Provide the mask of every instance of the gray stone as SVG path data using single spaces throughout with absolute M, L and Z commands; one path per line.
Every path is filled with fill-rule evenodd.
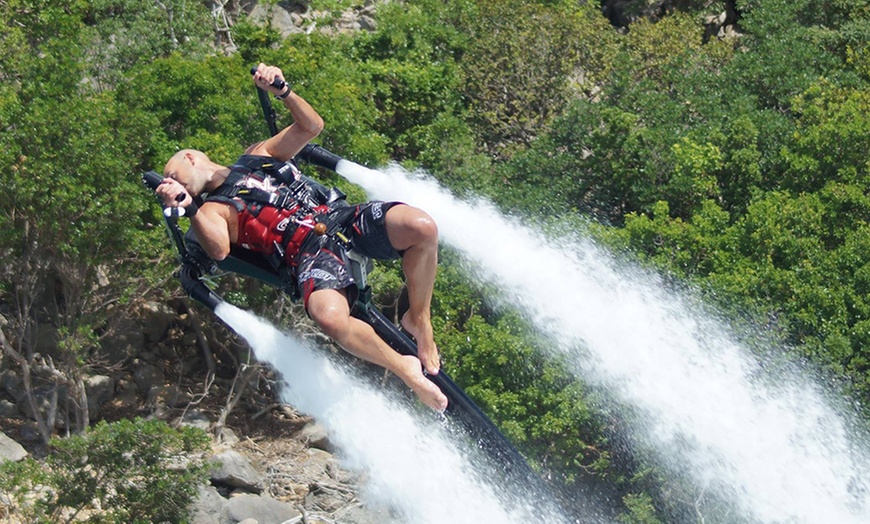
M 298 518 L 302 514 L 291 505 L 268 497 L 249 494 L 242 494 L 231 497 L 223 509 L 221 521 L 230 524 L 240 523 L 246 519 L 255 519 L 258 524 L 282 524 L 291 519 Z
M 145 338 L 142 332 L 142 327 L 140 323 L 131 318 L 124 317 L 120 320 L 118 325 L 113 327 L 106 337 L 101 343 L 102 350 L 106 357 L 107 363 L 111 365 L 127 362 L 132 359 L 142 351 L 144 347 Z
M 299 458 L 299 466 L 303 475 L 307 478 L 324 478 L 329 477 L 330 471 L 334 468 L 337 461 L 332 454 L 316 448 L 306 449 L 307 458 Z
M 221 513 L 227 501 L 219 493 L 213 486 L 200 486 L 198 489 L 198 494 L 192 505 L 191 520 L 191 524 L 214 524 L 220 521 Z
M 175 318 L 176 314 L 174 310 L 165 303 L 153 302 L 146 302 L 141 307 L 140 313 L 143 317 L 142 328 L 144 338 L 146 342 L 156 342 L 162 339 L 168 329 Z
M 364 506 L 358 503 L 354 503 L 345 506 L 332 514 L 336 522 L 340 522 L 343 524 L 399 524 L 406 521 L 392 514 L 388 509 L 380 508 L 372 508 Z
M 18 431 L 22 441 L 31 442 L 40 441 L 42 437 L 39 431 L 38 424 L 34 421 L 27 421 L 19 427 Z
M 88 377 L 85 385 L 86 389 L 88 402 L 89 416 L 93 421 L 99 418 L 100 407 L 113 398 L 115 387 L 115 381 L 111 377 L 100 375 Z
M 147 404 L 150 409 L 159 411 L 166 407 L 181 407 L 190 402 L 191 398 L 189 394 L 180 390 L 174 386 L 162 386 L 152 388 L 148 393 Z
M 233 450 L 227 450 L 216 455 L 210 459 L 221 464 L 211 473 L 211 479 L 214 484 L 240 488 L 253 493 L 259 493 L 263 491 L 263 478 L 245 457 Z
M 0 431 L 0 462 L 9 461 L 17 462 L 23 459 L 27 456 L 26 450 L 17 442 L 9 437 L 4 433 Z
M 33 394 L 35 405 L 41 416 L 45 418 L 51 408 L 53 395 L 53 386 L 45 386 L 34 389 Z M 62 385 L 57 387 L 57 427 L 62 427 L 62 414 L 65 402 L 69 397 L 68 389 Z M 33 411 L 31 404 L 26 395 L 22 395 L 17 403 L 19 411 L 29 419 L 36 420 L 37 416 Z
M 161 370 L 155 366 L 146 363 L 138 362 L 134 362 L 134 370 L 133 379 L 139 391 L 144 392 L 150 391 L 155 385 L 163 385 L 165 379 Z
M 115 409 L 126 410 L 136 407 L 138 402 L 137 387 L 135 383 L 125 379 L 121 379 L 116 382 L 116 394 L 112 400 L 112 404 Z
M 178 423 L 180 426 L 195 427 L 207 432 L 211 426 L 211 422 L 207 416 L 202 412 L 198 410 L 189 410 L 184 413 Z
M 17 373 L 9 369 L 0 372 L 0 384 L 7 394 L 14 398 L 16 402 L 25 394 L 21 385 L 21 380 Z
M 299 33 L 303 31 L 297 24 L 297 20 L 284 8 L 278 4 L 268 5 L 258 3 L 250 13 L 251 20 L 256 23 L 263 23 L 267 22 L 284 37 L 294 33 Z
M 296 436 L 299 440 L 310 447 L 330 452 L 332 452 L 333 448 L 327 432 L 323 426 L 316 422 L 308 422 Z
M 361 30 L 368 31 L 374 31 L 377 29 L 377 25 L 376 20 L 369 16 L 364 15 L 359 17 L 359 26 Z
M 0 418 L 7 418 L 16 416 L 20 413 L 16 404 L 5 399 L 0 399 Z

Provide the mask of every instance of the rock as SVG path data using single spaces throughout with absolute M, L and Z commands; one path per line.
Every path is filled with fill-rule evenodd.
M 198 410 L 191 410 L 184 413 L 178 423 L 179 426 L 195 427 L 207 432 L 211 426 L 211 422 L 207 416 L 202 412 Z
M 0 399 L 0 418 L 7 418 L 16 416 L 20 413 L 16 404 L 5 399 Z
M 200 486 L 198 489 L 198 494 L 192 505 L 191 518 L 191 524 L 213 524 L 220 521 L 220 515 L 227 501 L 219 493 L 215 487 L 211 486 Z
M 239 439 L 233 430 L 225 426 L 218 429 L 217 427 L 215 431 L 218 442 L 226 445 L 231 446 L 238 443 Z
M 0 386 L 5 390 L 7 394 L 17 402 L 24 395 L 23 388 L 21 385 L 21 380 L 17 373 L 9 369 L 0 372 Z
M 181 407 L 190 402 L 191 396 L 187 393 L 180 390 L 174 386 L 162 386 L 152 388 L 148 393 L 147 406 L 155 412 L 159 412 L 168 407 Z
M 136 407 L 138 402 L 137 387 L 134 382 L 124 379 L 119 379 L 116 383 L 116 393 L 111 402 L 114 409 L 123 410 L 130 410 Z
M 0 463 L 7 461 L 17 462 L 25 458 L 27 454 L 26 450 L 17 442 L 9 437 L 4 433 L 0 431 Z
M 89 415 L 89 419 L 96 420 L 99 418 L 100 409 L 103 404 L 111 400 L 114 394 L 115 386 L 115 381 L 110 377 L 102 375 L 95 375 L 87 378 L 85 385 L 87 396 Z
M 377 24 L 375 20 L 371 17 L 366 15 L 362 15 L 359 19 L 359 26 L 361 30 L 366 31 L 375 31 L 377 28 Z
M 220 464 L 211 474 L 212 483 L 219 486 L 225 486 L 242 489 L 254 493 L 258 493 L 262 492 L 264 483 L 262 477 L 245 457 L 233 450 L 228 450 L 213 456 L 212 460 L 219 462 Z
M 42 417 L 45 418 L 51 408 L 53 395 L 53 386 L 44 386 L 34 389 L 33 395 L 36 407 Z M 57 417 L 55 426 L 59 428 L 63 427 L 63 422 L 64 404 L 69 395 L 68 389 L 62 385 L 57 387 Z M 29 419 L 36 420 L 37 416 L 33 411 L 32 407 L 26 395 L 22 395 L 17 403 L 19 411 Z
M 299 440 L 310 447 L 330 452 L 334 451 L 332 445 L 328 438 L 328 434 L 323 426 L 315 422 L 308 422 L 296 436 Z
M 251 21 L 258 24 L 263 24 L 267 22 L 280 33 L 282 37 L 286 37 L 291 34 L 303 32 L 302 28 L 298 25 L 299 18 L 295 19 L 288 10 L 277 4 L 258 3 L 250 13 Z
M 340 522 L 343 524 L 399 524 L 405 521 L 392 515 L 388 509 L 369 508 L 356 503 L 347 505 L 334 513 L 332 515 L 336 522 Z
M 161 370 L 155 366 L 141 362 L 134 362 L 134 368 L 133 379 L 139 391 L 143 392 L 147 392 L 157 385 L 163 385 L 165 379 Z
M 174 320 L 176 315 L 175 311 L 165 303 L 151 302 L 147 302 L 141 305 L 140 313 L 142 316 L 142 333 L 146 342 L 156 342 L 162 339 L 168 329 Z
M 299 465 L 304 475 L 309 478 L 317 478 L 327 476 L 330 469 L 330 465 L 337 460 L 331 454 L 322 450 L 312 448 L 307 450 L 306 449 L 307 459 L 300 458 Z
M 232 524 L 243 522 L 249 519 L 255 519 L 258 524 L 282 524 L 286 521 L 300 517 L 301 513 L 292 506 L 268 497 L 249 494 L 243 494 L 231 497 L 224 507 L 221 514 L 221 522 Z
M 131 360 L 143 350 L 145 341 L 141 323 L 131 318 L 124 317 L 119 322 L 107 335 L 100 345 L 105 354 L 108 366 L 127 362 Z
M 39 430 L 38 425 L 35 421 L 27 421 L 19 427 L 18 431 L 20 436 L 23 441 L 29 442 L 33 442 L 40 441 L 42 437 Z

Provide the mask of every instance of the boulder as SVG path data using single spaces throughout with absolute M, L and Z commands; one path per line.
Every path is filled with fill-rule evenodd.
M 134 358 L 144 349 L 145 339 L 140 322 L 132 318 L 124 317 L 119 320 L 119 324 L 115 326 L 109 332 L 101 343 L 102 351 L 105 355 L 108 366 L 128 362 Z
M 198 494 L 192 505 L 191 518 L 191 524 L 213 524 L 220 521 L 220 516 L 223 509 L 226 504 L 226 500 L 221 496 L 216 488 L 212 486 L 200 486 L 198 489 Z
M 160 369 L 153 365 L 141 362 L 136 360 L 134 367 L 133 379 L 139 392 L 149 392 L 154 386 L 163 385 L 165 380 L 164 375 Z
M 175 311 L 167 304 L 156 302 L 147 302 L 142 304 L 139 312 L 142 317 L 142 333 L 146 342 L 156 342 L 162 339 L 174 320 L 176 315 Z
M 231 497 L 222 510 L 220 523 L 233 524 L 243 522 L 247 519 L 254 519 L 259 524 L 283 524 L 289 520 L 301 517 L 301 513 L 291 505 L 265 496 L 255 495 L 247 493 Z
M 0 418 L 5 418 L 14 417 L 20 413 L 16 404 L 5 399 L 0 399 Z
M 111 377 L 102 375 L 89 376 L 86 382 L 85 386 L 87 394 L 89 417 L 92 420 L 98 420 L 101 406 L 112 399 L 115 391 L 115 381 Z
M 9 437 L 4 433 L 0 431 L 0 462 L 11 461 L 16 462 L 24 459 L 27 455 L 27 451 L 17 442 Z
M 310 447 L 330 452 L 332 452 L 333 448 L 326 430 L 323 426 L 316 422 L 312 421 L 305 425 L 296 436 L 300 441 Z
M 263 3 L 258 3 L 250 13 L 250 18 L 254 23 L 263 24 L 267 22 L 280 33 L 282 37 L 286 37 L 290 34 L 304 32 L 300 26 L 301 18 L 298 14 L 290 12 L 279 4 Z
M 212 471 L 211 476 L 212 483 L 218 486 L 224 486 L 233 488 L 237 488 L 254 493 L 259 493 L 263 491 L 264 483 L 263 479 L 259 472 L 254 468 L 248 460 L 238 452 L 231 450 L 227 450 L 212 457 L 211 459 L 219 463 L 218 467 Z
M 176 425 L 180 426 L 195 427 L 207 432 L 210 430 L 211 422 L 206 414 L 199 410 L 188 410 L 176 421 Z

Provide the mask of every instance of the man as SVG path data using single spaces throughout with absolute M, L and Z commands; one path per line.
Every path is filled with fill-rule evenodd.
M 437 265 L 437 228 L 432 219 L 421 210 L 399 203 L 374 202 L 336 210 L 323 202 L 310 202 L 311 187 L 302 192 L 290 193 L 288 187 L 300 188 L 299 174 L 294 172 L 287 183 L 278 183 L 270 176 L 263 176 L 267 166 L 293 167 L 288 162 L 312 139 L 322 131 L 324 124 L 317 112 L 287 84 L 280 89 L 272 85 L 276 79 L 284 80 L 282 71 L 277 67 L 260 64 L 252 74 L 255 84 L 280 99 L 293 116 L 293 123 L 271 138 L 250 146 L 235 165 L 228 167 L 214 163 L 202 152 L 189 149 L 179 151 L 165 164 L 163 181 L 157 190 L 167 207 L 185 207 L 198 241 L 213 260 L 224 260 L 234 244 L 260 252 L 295 272 L 299 290 L 308 313 L 324 332 L 350 353 L 387 369 L 402 379 L 425 404 L 439 411 L 447 407 L 447 398 L 434 383 L 425 378 L 421 366 L 430 374 L 438 374 L 440 362 L 431 324 L 430 307 Z M 402 258 L 410 305 L 401 325 L 417 340 L 419 359 L 395 352 L 365 323 L 350 315 L 351 296 L 356 290 L 346 267 L 347 260 L 342 249 L 326 235 L 319 237 L 313 233 L 313 223 L 343 220 L 355 249 L 372 258 Z M 265 196 L 257 203 L 243 197 L 254 193 Z M 203 194 L 205 198 L 200 207 L 194 199 Z M 267 201 L 282 201 L 282 206 L 270 205 Z

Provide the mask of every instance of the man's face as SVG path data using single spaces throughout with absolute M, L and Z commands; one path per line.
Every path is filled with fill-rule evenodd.
M 189 158 L 184 155 L 176 155 L 168 162 L 164 169 L 164 177 L 178 181 L 186 190 L 191 191 L 191 183 L 193 178 L 192 173 L 192 165 Z

